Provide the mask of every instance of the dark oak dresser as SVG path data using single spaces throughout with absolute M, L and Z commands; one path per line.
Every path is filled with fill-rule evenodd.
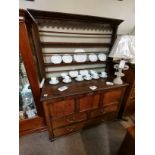
M 113 77 L 112 73 L 113 65 L 112 60 L 107 57 L 113 45 L 117 35 L 117 30 L 118 26 L 123 20 L 83 15 L 79 15 L 64 13 L 41 11 L 28 9 L 28 13 L 33 21 L 30 30 L 32 34 L 33 45 L 36 52 L 36 60 L 38 63 L 41 79 L 45 80 L 43 87 L 41 89 L 41 96 L 40 100 L 42 105 L 43 105 L 45 118 L 48 128 L 50 141 L 53 140 L 57 137 L 65 135 L 95 124 L 101 123 L 104 121 L 108 121 L 117 120 L 119 112 L 122 108 L 124 96 L 128 83 L 125 83 L 121 85 L 107 85 L 106 82 L 112 81 Z M 71 71 L 76 71 L 80 72 L 82 70 L 89 70 L 87 71 L 95 70 L 98 74 L 106 70 L 108 77 L 106 78 L 93 79 L 91 80 L 77 81 L 73 77 L 71 83 L 66 83 L 62 82 L 61 74 L 65 72 L 67 74 Z M 53 63 L 50 58 L 54 55 L 62 56 L 67 55 L 74 57 L 76 49 L 84 49 L 85 53 L 82 52 L 77 54 L 87 54 L 87 60 L 83 62 L 78 62 L 74 60 L 69 63 Z M 88 58 L 90 54 L 94 54 L 99 55 L 104 53 L 107 59 L 105 60 L 90 61 Z M 58 77 L 59 83 L 54 85 L 49 84 L 50 77 L 54 76 Z M 63 86 L 67 86 L 69 88 L 62 92 L 57 89 Z M 96 86 L 95 90 L 90 89 L 90 86 Z
M 46 121 L 48 126 L 49 134 L 50 139 L 52 140 L 57 137 L 70 133 L 77 131 L 83 128 L 94 124 L 117 119 L 118 114 L 127 84 L 126 83 L 122 85 L 108 86 L 105 84 L 105 80 L 92 80 L 91 82 L 85 81 L 78 83 L 73 81 L 71 84 L 68 84 L 69 89 L 62 93 L 57 90 L 62 84 L 52 87 L 47 83 L 44 85 L 41 97 L 43 104 L 45 112 Z M 89 88 L 90 85 L 94 85 L 98 87 L 98 89 L 92 92 Z

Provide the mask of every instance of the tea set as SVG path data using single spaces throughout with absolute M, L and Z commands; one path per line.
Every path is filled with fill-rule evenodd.
M 85 70 L 80 70 L 79 72 L 76 70 L 72 71 L 71 70 L 68 74 L 67 72 L 61 73 L 62 82 L 65 83 L 70 83 L 72 80 L 72 78 L 75 78 L 75 80 L 80 82 L 81 81 L 86 80 L 88 81 L 94 79 L 96 80 L 100 78 L 107 78 L 107 73 L 104 71 L 103 70 L 100 74 L 98 73 L 94 70 L 89 70 L 91 71 Z M 49 84 L 50 84 L 54 85 L 59 83 L 58 77 L 52 76 L 49 82 Z

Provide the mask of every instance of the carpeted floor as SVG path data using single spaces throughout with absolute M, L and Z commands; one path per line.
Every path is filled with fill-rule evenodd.
M 121 144 L 126 133 L 126 127 L 133 125 L 133 124 L 130 118 L 129 117 L 129 121 L 125 123 L 123 122 L 116 121 L 111 123 L 104 123 L 100 125 L 82 131 L 77 133 L 59 138 L 53 142 L 48 141 L 48 135 L 47 131 L 36 133 L 30 135 L 24 136 L 20 138 L 20 147 L 19 151 L 20 155 L 116 155 L 117 152 Z

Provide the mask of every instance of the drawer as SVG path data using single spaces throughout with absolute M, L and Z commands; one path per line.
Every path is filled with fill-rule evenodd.
M 77 131 L 84 127 L 85 126 L 85 122 L 81 123 L 78 123 L 74 125 L 68 126 L 66 127 L 53 130 L 54 135 L 55 137 L 67 134 L 71 133 L 75 131 Z
M 75 103 L 74 99 L 67 99 L 69 100 L 64 100 L 51 103 L 50 104 L 50 112 L 52 117 L 56 118 L 65 116 L 73 114 L 75 110 Z
M 101 109 L 94 111 L 90 113 L 90 117 L 93 118 L 103 115 L 107 113 L 116 112 L 118 111 L 118 104 L 112 104 L 114 105 L 109 105 L 102 108 L 104 109 Z
M 100 124 L 100 123 L 108 121 L 112 121 L 116 119 L 117 119 L 117 112 L 112 112 L 104 114 L 103 114 L 98 117 L 93 118 L 88 121 L 87 122 L 87 126 L 91 126 L 96 124 Z
M 116 89 L 118 90 L 114 90 L 109 92 L 104 93 L 103 98 L 103 106 L 105 106 L 109 104 L 115 103 L 119 103 L 121 101 L 122 95 L 122 89 Z
M 103 115 L 104 113 L 103 109 L 99 109 L 101 110 L 96 110 L 91 112 L 90 115 L 91 118 L 93 118 Z
M 118 109 L 118 104 L 116 104 L 118 103 L 114 104 L 103 107 L 104 108 L 104 112 L 107 113 L 112 112 L 116 112 Z
M 52 121 L 53 128 L 61 127 L 67 125 L 77 122 L 79 122 L 85 120 L 86 120 L 87 116 L 84 112 L 83 114 L 77 114 L 70 116 L 68 116 L 64 118 L 53 120 Z

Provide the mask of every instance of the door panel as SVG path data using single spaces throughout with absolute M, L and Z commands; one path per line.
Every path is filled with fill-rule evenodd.
M 89 110 L 92 109 L 98 108 L 99 103 L 100 99 L 100 94 L 97 94 L 93 95 L 87 95 L 83 97 L 82 96 L 79 100 L 80 104 L 79 102 L 80 106 L 80 112 L 83 111 Z
M 52 117 L 61 117 L 71 114 L 73 114 L 75 109 L 74 104 L 74 99 L 68 99 L 70 100 L 65 100 L 57 102 L 55 102 L 51 104 L 50 105 L 50 109 Z

